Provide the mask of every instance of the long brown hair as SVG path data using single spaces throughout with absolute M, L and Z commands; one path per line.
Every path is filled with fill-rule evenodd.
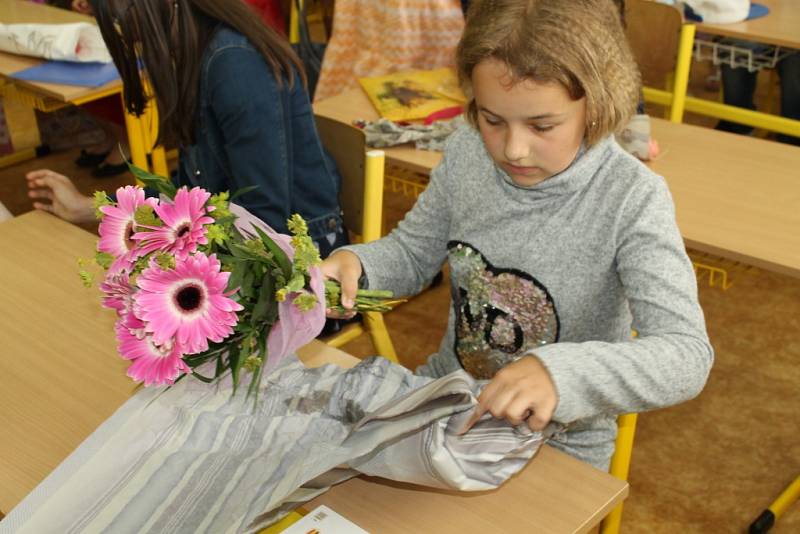
M 516 81 L 531 79 L 541 82 L 559 82 L 574 101 L 586 97 L 586 142 L 590 146 L 607 135 L 624 127 L 635 110 L 639 96 L 640 80 L 638 70 L 624 33 L 618 8 L 611 0 L 473 0 L 468 10 L 465 29 L 458 47 L 456 60 L 461 82 L 469 91 L 473 68 L 486 58 L 499 59 L 508 65 Z M 468 116 L 474 123 L 476 103 L 471 99 Z
M 297 75 L 305 86 L 306 81 L 302 64 L 284 38 L 261 22 L 260 18 L 241 0 L 90 0 L 99 27 L 124 84 L 124 97 L 127 110 L 137 116 L 143 113 L 150 95 L 155 97 L 159 113 L 159 143 L 186 145 L 194 143 L 194 122 L 202 57 L 216 27 L 221 23 L 244 35 L 263 56 L 280 85 L 285 77 L 292 88 Z

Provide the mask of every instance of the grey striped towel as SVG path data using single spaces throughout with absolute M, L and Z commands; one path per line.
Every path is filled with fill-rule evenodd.
M 485 417 L 464 437 L 456 434 L 472 411 L 480 385 L 462 370 L 436 380 L 419 376 L 382 358 L 371 358 L 348 370 L 331 365 L 308 369 L 292 356 L 264 379 L 257 406 L 240 394 L 232 397 L 230 380 L 222 380 L 214 387 L 188 378 L 166 390 L 144 390 L 132 397 L 0 523 L 0 532 L 48 533 L 107 532 L 119 533 L 220 532 L 256 532 L 337 483 L 361 473 L 429 486 L 474 491 L 496 488 L 525 465 L 542 444 L 546 435 Z

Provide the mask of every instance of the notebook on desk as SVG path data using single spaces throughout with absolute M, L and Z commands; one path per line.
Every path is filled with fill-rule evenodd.
M 119 73 L 113 63 L 102 63 L 96 62 L 82 63 L 63 61 L 47 61 L 41 64 L 14 73 L 10 76 L 18 79 L 27 81 L 91 87 L 99 87 L 119 78 Z

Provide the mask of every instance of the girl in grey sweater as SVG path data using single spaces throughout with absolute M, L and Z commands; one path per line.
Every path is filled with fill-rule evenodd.
M 473 419 L 490 415 L 540 430 L 552 421 L 566 425 L 567 431 L 554 436 L 552 445 L 605 470 L 613 453 L 617 414 L 667 407 L 698 395 L 714 360 L 697 297 L 696 279 L 676 224 L 672 200 L 664 180 L 620 148 L 612 136 L 635 111 L 639 92 L 638 73 L 612 0 L 476 0 L 471 6 L 457 56 L 459 75 L 472 96 L 468 112 L 471 124 L 453 134 L 425 192 L 395 231 L 379 241 L 340 250 L 323 263 L 323 273 L 342 282 L 345 306 L 351 303 L 360 276 L 371 286 L 409 295 L 420 292 L 447 261 L 453 295 L 448 328 L 438 352 L 417 372 L 438 377 L 462 367 L 477 378 L 488 379 Z

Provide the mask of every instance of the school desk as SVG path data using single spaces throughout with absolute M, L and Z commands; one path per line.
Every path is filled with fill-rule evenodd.
M 717 24 L 701 23 L 697 24 L 697 31 L 711 34 L 795 49 L 800 49 L 800 4 L 795 0 L 753 0 L 769 8 L 769 13 L 762 17 L 730 24 Z
M 800 137 L 800 120 L 795 120 L 768 113 L 741 108 L 706 99 L 686 95 L 688 87 L 692 53 L 695 32 L 734 38 L 789 48 L 800 49 L 800 3 L 796 0 L 759 0 L 759 3 L 766 5 L 770 10 L 767 15 L 756 19 L 730 24 L 697 24 L 688 20 L 684 25 L 675 55 L 677 59 L 672 90 L 656 87 L 643 87 L 645 101 L 670 107 L 670 117 L 677 122 L 681 122 L 684 110 L 720 119 L 741 123 L 779 133 Z
M 800 148 L 754 138 L 652 118 L 653 137 L 660 143 L 662 155 L 649 166 L 667 179 L 676 206 L 678 223 L 687 247 L 793 276 L 800 276 L 800 186 Z M 355 89 L 314 104 L 315 113 L 348 123 L 358 119 L 375 120 L 378 115 L 361 89 Z M 384 149 L 388 161 L 427 173 L 441 160 L 441 153 L 418 150 L 409 145 Z
M 100 307 L 98 288 L 86 289 L 79 280 L 76 257 L 92 258 L 97 237 L 44 212 L 31 212 L 0 224 L 0 329 L 3 346 L 0 355 L 0 428 L 4 429 L 0 447 L 0 511 L 7 513 L 136 390 L 132 381 L 125 376 L 126 363 L 117 355 L 113 330 L 115 313 Z M 520 532 L 586 532 L 628 494 L 628 484 L 545 445 L 527 467 L 499 490 L 475 494 L 438 491 L 373 479 L 354 479 L 341 485 L 307 507 L 322 501 L 372 532 L 489 532 L 487 525 L 511 525 Z M 347 367 L 358 361 L 350 355 L 315 341 L 300 351 L 301 359 L 310 366 L 333 363 Z
M 120 79 L 96 88 L 24 81 L 13 78 L 13 73 L 43 63 L 42 59 L 0 52 L 0 96 L 17 100 L 42 111 L 52 111 L 68 105 L 80 105 L 112 95 L 122 95 L 123 86 Z M 125 112 L 125 118 L 132 163 L 144 169 L 151 169 L 158 174 L 168 176 L 168 171 L 165 154 L 163 148 L 154 148 L 156 117 L 151 108 L 140 118 Z M 0 0 L 0 23 L 8 24 L 17 23 L 31 23 L 60 24 L 78 22 L 86 22 L 95 23 L 94 18 L 67 10 L 23 0 Z

